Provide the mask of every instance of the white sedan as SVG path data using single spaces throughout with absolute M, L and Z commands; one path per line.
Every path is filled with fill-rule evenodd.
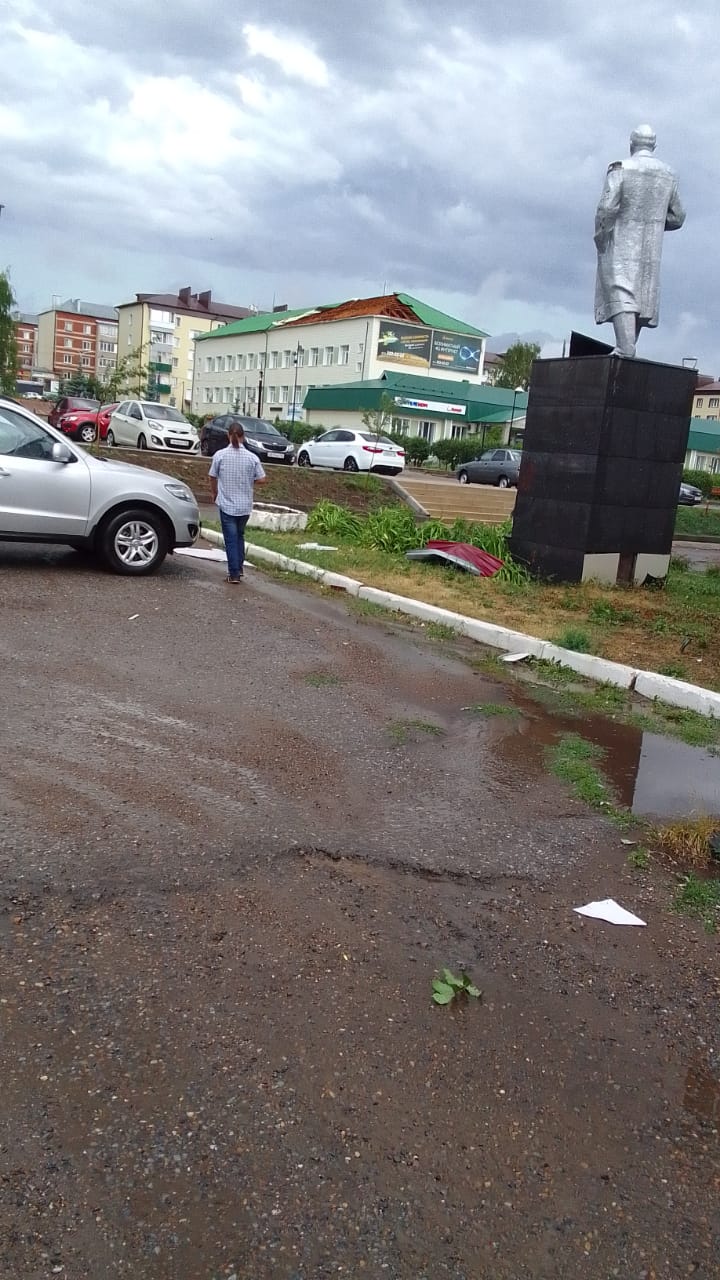
M 317 466 L 354 472 L 363 471 L 385 471 L 393 475 L 401 474 L 405 465 L 405 451 L 385 436 L 363 431 L 337 428 L 321 434 L 317 439 L 304 442 L 298 452 L 296 465 L 307 467 Z
M 170 406 L 153 402 L 131 400 L 120 403 L 111 415 L 107 433 L 107 445 L 112 446 L 117 444 L 130 446 L 139 449 L 152 449 L 191 453 L 198 453 L 200 448 L 198 433 L 181 412 Z

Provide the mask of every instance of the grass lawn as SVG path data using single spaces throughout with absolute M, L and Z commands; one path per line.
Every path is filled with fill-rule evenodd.
M 710 536 L 720 538 L 720 506 L 707 508 L 704 504 L 696 507 L 678 506 L 675 527 L 675 534 L 691 538 L 695 536 Z
M 248 532 L 250 541 L 360 579 L 364 583 L 525 632 L 535 636 L 644 669 L 651 669 L 720 690 L 720 572 L 695 573 L 672 567 L 665 590 L 593 585 L 548 585 L 535 582 L 511 583 L 473 577 L 453 570 L 408 562 L 402 555 L 363 548 L 330 537 L 307 535 L 308 539 L 337 544 L 337 552 L 298 552 L 297 545 L 307 537 L 296 534 L 270 534 L 254 529 Z

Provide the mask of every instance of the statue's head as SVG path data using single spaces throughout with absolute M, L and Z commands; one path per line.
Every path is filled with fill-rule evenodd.
M 656 144 L 656 135 L 651 126 L 644 124 L 634 129 L 630 136 L 630 150 L 632 155 L 638 150 L 643 150 L 654 151 Z

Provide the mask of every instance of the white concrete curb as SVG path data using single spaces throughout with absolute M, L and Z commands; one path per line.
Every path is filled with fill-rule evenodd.
M 720 718 L 720 694 L 686 682 L 563 648 L 546 641 L 488 622 L 463 615 L 413 599 L 365 585 L 359 581 L 248 542 L 245 551 L 254 560 L 309 577 L 327 587 L 343 590 L 360 599 L 425 622 L 441 623 L 461 635 L 510 654 L 525 653 L 568 668 L 589 679 L 634 691 L 642 696 L 695 711 L 703 715 Z M 203 529 L 202 536 L 216 546 L 224 546 L 221 534 Z

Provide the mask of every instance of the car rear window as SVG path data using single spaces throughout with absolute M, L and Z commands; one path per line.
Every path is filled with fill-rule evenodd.
M 394 447 L 394 442 L 386 437 L 375 435 L 371 433 L 358 433 L 362 439 L 371 442 L 385 446 Z
M 79 410 L 97 410 L 100 406 L 100 401 L 89 399 L 82 399 L 72 398 L 67 401 L 67 407 L 68 411 Z

